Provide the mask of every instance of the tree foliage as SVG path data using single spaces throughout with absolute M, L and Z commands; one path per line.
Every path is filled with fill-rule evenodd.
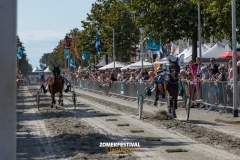
M 29 74 L 29 72 L 33 71 L 32 70 L 32 66 L 29 62 L 28 57 L 27 59 L 27 55 L 25 51 L 26 51 L 24 46 L 23 45 L 23 44 L 20 40 L 19 36 L 16 36 L 17 44 L 17 48 L 18 46 L 21 47 L 22 51 L 23 51 L 23 55 L 21 59 L 18 60 L 18 69 L 21 73 L 22 74 L 25 76 Z M 17 53 L 17 50 L 16 51 Z
M 139 28 L 144 28 L 143 36 L 147 37 L 151 36 L 154 40 L 159 41 L 164 44 L 181 39 L 188 39 L 192 40 L 193 53 L 191 57 L 195 60 L 197 53 L 198 29 L 198 2 L 200 2 L 201 18 L 201 33 L 203 39 L 208 39 L 212 36 L 218 39 L 226 38 L 231 40 L 232 32 L 231 21 L 232 23 L 231 8 L 231 0 L 160 0 L 98 0 L 93 4 L 90 12 L 87 16 L 86 20 L 81 22 L 84 29 L 80 31 L 76 28 L 72 29 L 67 35 L 74 38 L 75 42 L 76 50 L 71 50 L 76 58 L 76 64 L 85 66 L 88 62 L 93 63 L 95 55 L 97 55 L 95 44 L 96 32 L 99 31 L 101 43 L 101 55 L 105 54 L 112 57 L 113 49 L 113 34 L 111 28 L 101 28 L 98 26 L 109 26 L 115 29 L 115 49 L 116 57 L 127 57 L 134 56 L 136 50 L 135 45 L 139 43 L 140 35 Z M 62 48 L 58 45 L 50 55 L 48 65 L 58 64 L 62 67 L 64 67 L 64 53 Z M 240 29 L 240 0 L 236 0 L 237 28 Z M 82 54 L 86 51 L 90 54 L 90 59 L 82 60 Z M 237 39 L 240 43 L 240 30 L 237 33 Z M 131 12 L 123 12 L 127 10 Z
M 202 8 L 202 13 L 207 14 L 208 14 L 208 18 L 209 18 L 216 23 L 215 24 L 214 28 L 215 32 L 211 34 L 215 37 L 219 39 L 225 38 L 226 37 L 231 43 L 232 39 L 232 7 L 231 0 L 205 0 L 201 2 Z M 240 28 L 240 0 L 236 0 L 236 26 L 239 30 Z M 238 31 L 236 32 L 237 36 L 237 41 L 240 42 L 240 31 Z
M 112 57 L 113 49 L 113 32 L 111 28 L 99 27 L 100 26 L 109 26 L 113 28 L 115 33 L 114 36 L 116 58 L 124 56 L 127 57 L 134 54 L 133 50 L 134 50 L 136 44 L 139 40 L 139 30 L 135 23 L 131 14 L 121 12 L 127 10 L 126 4 L 122 3 L 117 0 L 99 0 L 92 5 L 91 13 L 87 17 L 87 21 L 82 21 L 83 27 L 87 35 L 87 39 L 91 39 L 89 47 L 92 48 L 95 42 L 93 38 L 96 34 L 97 28 L 100 32 L 101 46 L 101 52 L 108 55 Z M 96 54 L 96 51 L 93 52 Z

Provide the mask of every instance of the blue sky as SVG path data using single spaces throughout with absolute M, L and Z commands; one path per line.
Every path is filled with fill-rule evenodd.
M 92 3 L 96 2 L 96 0 L 18 0 L 18 7 L 17 14 L 18 12 L 17 28 L 17 32 L 26 49 L 26 53 L 29 60 L 33 67 L 39 66 L 39 60 L 44 53 L 48 53 L 52 51 L 57 45 L 60 40 L 64 38 L 65 34 L 69 32 L 72 28 L 78 28 L 82 31 L 81 25 L 81 21 L 86 19 L 88 13 L 90 13 Z

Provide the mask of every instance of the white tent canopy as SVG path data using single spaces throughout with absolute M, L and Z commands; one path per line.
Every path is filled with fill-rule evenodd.
M 112 62 L 100 68 L 99 69 L 99 70 L 103 70 L 110 69 L 114 68 L 114 62 Z M 115 68 L 121 68 L 127 65 L 127 64 L 122 62 L 116 61 L 115 62 Z
M 193 53 L 189 52 L 192 51 L 191 48 L 186 48 L 185 50 L 178 55 L 177 56 L 177 57 L 176 57 L 172 55 L 168 55 L 167 57 L 163 58 L 158 61 L 157 61 L 152 64 L 163 64 L 168 63 L 168 59 L 172 59 L 170 60 L 175 61 L 178 56 L 178 58 L 182 57 L 180 56 L 184 54 L 186 56 L 187 54 L 187 56 Z
M 122 66 L 121 70 L 127 70 L 127 68 L 130 68 L 130 65 L 128 65 L 123 67 Z
M 36 66 L 32 71 L 33 72 L 44 72 L 42 71 L 44 70 L 40 69 Z
M 192 61 L 192 48 L 190 53 L 189 51 L 185 56 L 184 61 L 186 63 L 188 63 L 191 59 Z M 208 47 L 204 45 L 202 45 L 202 49 L 201 50 L 203 56 L 207 51 L 209 51 L 209 47 Z M 198 58 L 200 54 L 199 52 L 199 48 L 198 46 L 197 52 Z
M 46 72 L 52 72 L 48 69 L 50 68 L 48 67 L 43 71 Z
M 217 59 L 222 53 L 229 51 L 229 49 L 230 49 L 228 45 L 225 45 L 219 42 L 217 42 L 213 47 L 202 55 L 202 58 L 213 58 Z
M 95 66 L 98 67 L 105 66 L 106 64 L 106 63 L 105 59 L 103 59 Z
M 132 64 L 131 64 L 129 68 L 132 69 L 141 68 L 142 66 L 142 61 L 137 61 L 139 62 L 136 62 Z M 153 67 L 152 63 L 147 62 L 143 61 L 143 67 Z

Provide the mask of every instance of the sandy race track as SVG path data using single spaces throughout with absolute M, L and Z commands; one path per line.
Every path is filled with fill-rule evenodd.
M 34 97 L 38 88 L 35 86 L 25 86 L 18 89 L 17 113 L 18 117 L 17 128 L 17 159 L 130 159 L 157 159 L 162 160 L 167 159 L 171 160 L 176 159 L 182 159 L 186 160 L 191 159 L 199 160 L 206 159 L 221 159 L 225 160 L 228 159 L 235 160 L 240 159 L 240 140 L 235 137 L 229 137 L 222 133 L 197 126 L 180 122 L 175 120 L 170 120 L 160 121 L 153 118 L 153 115 L 144 113 L 145 120 L 139 120 L 137 117 L 137 109 L 128 108 L 121 105 L 117 106 L 109 104 L 103 103 L 97 99 L 81 96 L 77 100 L 78 104 L 76 110 L 73 110 L 73 105 L 70 94 L 64 95 L 64 107 L 50 108 L 51 99 L 49 93 L 46 95 L 41 95 L 41 102 L 39 112 L 37 109 Z M 106 147 L 99 147 L 100 142 L 140 142 L 140 150 L 135 151 L 122 154 L 107 154 Z M 166 153 L 165 149 L 177 149 L 178 147 L 188 152 Z M 161 138 L 161 141 L 151 142 L 147 142 L 146 139 L 151 137 Z M 140 130 L 143 132 L 137 133 L 132 133 L 131 130 Z M 114 119 L 117 121 L 107 121 L 107 119 Z

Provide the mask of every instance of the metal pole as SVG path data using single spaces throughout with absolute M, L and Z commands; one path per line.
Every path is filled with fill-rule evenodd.
M 141 41 L 140 39 L 141 43 L 140 41 L 141 53 L 141 60 L 142 64 L 141 67 L 141 71 L 143 71 L 143 57 L 144 59 L 143 55 L 144 57 L 143 50 L 143 39 L 141 35 Z
M 67 64 L 66 64 L 66 56 L 64 52 L 64 64 L 65 64 L 65 68 L 67 68 Z M 64 51 L 65 52 L 65 51 Z
M 81 56 L 81 71 L 83 68 L 83 58 Z M 84 47 L 83 49 L 84 46 L 82 45 L 82 55 L 83 53 L 84 49 L 83 51 Z M 83 40 L 82 43 L 83 44 Z
M 115 68 L 115 45 L 114 40 L 115 42 L 114 37 L 114 29 L 112 27 L 113 33 L 113 56 L 114 66 L 114 70 Z
M 232 57 L 233 73 L 233 106 L 234 108 L 233 117 L 238 117 L 238 101 L 237 97 L 238 99 L 237 88 L 237 63 L 236 58 L 237 60 L 236 56 L 237 52 L 236 54 L 236 0 L 232 0 L 232 50 L 233 48 L 232 53 Z
M 199 56 L 202 60 L 202 50 L 201 45 L 202 47 L 201 40 L 201 24 L 200 17 L 201 19 L 200 14 L 200 1 L 198 1 L 198 31 L 199 45 Z
M 95 54 L 95 59 L 94 64 L 95 68 L 94 69 L 96 68 L 96 56 Z
M 17 110 L 16 103 L 16 69 L 17 65 L 16 56 L 16 42 L 17 10 L 17 0 L 5 0 L 1 1 L 0 8 L 0 43 L 0 55 L 1 59 L 0 68 L 4 69 L 4 71 L 0 72 L 1 81 L 0 86 L 0 98 L 1 96 L 0 105 L 0 129 L 1 127 L 0 136 L 0 149 L 1 153 L 0 155 L 0 159 L 9 160 L 16 160 L 16 108 Z
M 68 70 L 70 73 L 70 51 L 69 51 L 68 64 Z

